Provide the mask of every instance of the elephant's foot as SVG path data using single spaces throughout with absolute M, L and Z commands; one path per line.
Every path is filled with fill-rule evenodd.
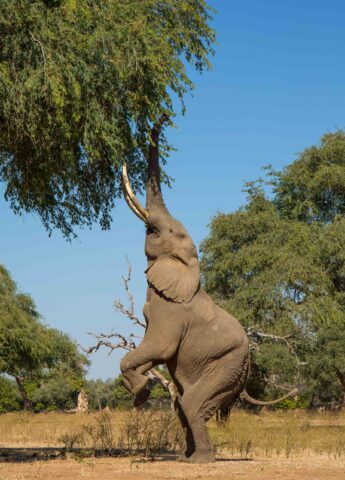
M 195 450 L 190 451 L 186 450 L 187 451 L 181 452 L 181 453 L 177 459 L 178 462 L 188 462 L 190 458 L 194 451 Z
M 135 397 L 134 402 L 134 407 L 139 407 L 143 405 L 146 402 L 150 395 L 150 390 L 144 388 L 144 389 L 139 392 Z
M 150 378 L 144 375 L 140 374 L 136 372 L 129 372 L 131 373 L 125 372 L 127 373 L 123 373 L 124 381 L 126 388 L 135 396 L 144 389 L 146 385 Z
M 203 451 L 197 450 L 186 460 L 190 463 L 211 463 L 215 462 L 215 456 L 213 451 Z
M 150 378 L 144 375 L 138 374 L 137 376 L 136 374 L 135 380 L 133 383 L 133 387 L 132 389 L 133 393 L 135 396 L 144 389 Z
M 188 456 L 184 453 L 182 453 L 182 455 L 181 453 L 177 459 L 178 463 L 179 462 L 185 463 L 189 461 L 189 457 L 186 457 Z
M 178 462 L 188 462 L 190 457 L 191 457 L 194 452 L 194 444 L 193 447 L 189 450 L 188 448 L 180 453 L 179 457 L 177 459 Z

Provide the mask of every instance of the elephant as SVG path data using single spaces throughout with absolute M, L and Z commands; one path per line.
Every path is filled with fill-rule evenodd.
M 146 225 L 145 251 L 148 263 L 146 271 L 147 283 L 147 296 L 143 311 L 147 327 L 142 343 L 122 359 L 120 366 L 125 386 L 135 397 L 135 405 L 139 405 L 147 399 L 149 392 L 145 387 L 149 379 L 144 373 L 161 363 L 166 365 L 178 391 L 176 410 L 186 434 L 186 449 L 179 460 L 195 463 L 215 462 L 215 454 L 205 424 L 221 406 L 229 403 L 241 395 L 244 399 L 266 405 L 272 403 L 255 401 L 243 390 L 249 371 L 249 341 L 245 331 L 237 319 L 215 304 L 201 286 L 198 256 L 194 243 L 182 224 L 171 216 L 164 202 L 161 190 L 159 158 L 159 137 L 162 126 L 168 117 L 162 116 L 152 129 L 148 155 L 148 171 L 146 191 L 146 208 L 142 206 L 134 194 L 130 185 L 126 165 L 122 167 L 122 176 L 124 196 L 130 208 Z M 297 393 L 293 391 L 281 398 Z

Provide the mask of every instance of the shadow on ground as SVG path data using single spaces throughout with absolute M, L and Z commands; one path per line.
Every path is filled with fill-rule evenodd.
M 78 458 L 85 458 L 94 457 L 98 458 L 103 457 L 129 457 L 130 453 L 125 450 L 115 449 L 110 452 L 102 450 L 92 450 L 85 448 L 81 449 L 47 448 L 48 447 L 41 448 L 0 448 L 0 462 L 17 463 L 39 461 L 45 461 L 57 459 L 64 459 L 73 457 Z M 144 458 L 144 452 L 139 453 L 134 456 L 140 457 L 142 454 L 143 461 L 148 461 L 152 460 L 160 462 L 177 460 L 178 456 L 169 452 L 163 452 L 156 455 L 152 458 Z M 251 458 L 227 458 L 217 457 L 217 461 L 228 462 L 247 462 L 254 460 Z

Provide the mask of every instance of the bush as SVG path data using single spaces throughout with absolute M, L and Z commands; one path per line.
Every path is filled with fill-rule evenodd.
M 78 391 L 76 391 L 74 385 L 69 382 L 66 378 L 59 377 L 49 379 L 36 387 L 32 392 L 30 396 L 34 407 L 34 411 L 37 412 L 44 410 L 51 411 L 69 409 L 74 408 L 77 398 Z
M 85 441 L 90 440 L 92 448 L 95 452 L 100 450 L 103 454 L 112 455 L 115 451 L 117 446 L 116 441 L 115 434 L 112 422 L 111 413 L 104 411 L 100 413 L 100 415 L 95 417 L 95 422 L 92 424 L 84 425 L 82 430 Z
M 157 455 L 169 451 L 174 453 L 181 450 L 184 443 L 184 436 L 178 420 L 175 414 L 171 411 L 160 411 L 156 412 L 152 411 L 133 410 L 129 415 L 120 432 L 120 447 L 130 455 L 141 455 L 152 459 Z
M 20 410 L 22 407 L 20 396 L 15 382 L 3 376 L 0 376 L 0 413 L 4 413 L 6 412 Z

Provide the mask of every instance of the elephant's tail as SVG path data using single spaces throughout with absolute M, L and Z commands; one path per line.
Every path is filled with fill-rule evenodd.
M 300 389 L 296 388 L 291 391 L 285 395 L 275 400 L 269 401 L 262 401 L 255 399 L 250 396 L 246 390 L 243 390 L 240 395 L 240 399 L 246 401 L 251 404 L 253 405 L 262 406 L 268 406 L 276 404 L 285 399 L 297 395 Z

